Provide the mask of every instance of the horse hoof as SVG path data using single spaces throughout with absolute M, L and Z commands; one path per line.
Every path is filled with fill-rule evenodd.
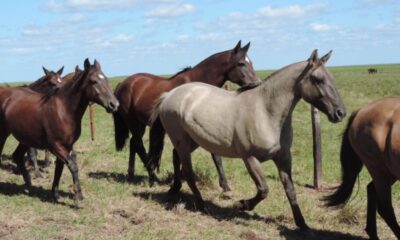
M 173 187 L 169 189 L 167 194 L 170 196 L 174 196 L 178 194 L 180 190 L 176 188 Z
M 74 207 L 77 209 L 82 209 L 84 207 L 83 202 L 82 200 L 75 199 L 74 202 Z
M 33 174 L 34 179 L 39 178 L 43 178 L 43 177 L 39 171 L 36 172 L 35 170 L 34 176 Z
M 233 199 L 233 195 L 232 191 L 225 191 L 221 193 L 220 198 L 220 199 L 227 200 Z
M 240 210 L 241 211 L 248 211 L 253 210 L 249 207 L 248 202 L 249 201 L 244 200 L 240 200 L 240 201 L 235 203 L 233 207 L 236 209 Z
M 134 173 L 128 172 L 127 177 L 127 181 L 130 182 L 134 182 L 135 178 L 135 177 Z

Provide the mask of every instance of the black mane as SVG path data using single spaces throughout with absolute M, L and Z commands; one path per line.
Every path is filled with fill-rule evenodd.
M 169 79 L 173 79 L 174 78 L 180 74 L 188 71 L 192 69 L 192 67 L 190 66 L 188 66 L 184 68 L 180 71 L 174 74 L 173 76 L 169 77 Z

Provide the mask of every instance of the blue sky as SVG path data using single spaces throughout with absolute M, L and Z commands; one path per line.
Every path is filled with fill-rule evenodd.
M 314 1 L 302 0 L 298 1 L 280 0 L 265 1 L 221 0 L 43 0 L 30 1 L 22 0 L 3 0 L 0 11 L 0 82 L 33 81 L 43 75 L 42 66 L 55 71 L 65 64 L 65 73 L 71 72 L 76 65 L 82 66 L 84 58 L 98 59 L 106 75 L 111 76 L 130 75 L 139 72 L 148 72 L 158 74 L 172 74 L 187 66 L 194 65 L 213 53 L 231 49 L 241 39 L 244 43 L 251 42 L 249 55 L 256 69 L 276 69 L 297 61 L 305 60 L 316 47 L 322 55 L 332 48 L 334 52 L 328 65 L 333 66 L 384 63 L 400 63 L 400 0 L 382 0 Z

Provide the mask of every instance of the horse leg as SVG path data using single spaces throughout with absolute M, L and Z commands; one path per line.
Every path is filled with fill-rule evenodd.
M 221 156 L 211 153 L 212 158 L 217 170 L 219 177 L 219 183 L 220 187 L 224 190 L 222 191 L 225 192 L 231 191 L 231 190 L 228 184 L 227 180 L 225 176 L 224 170 L 221 159 Z
M 181 166 L 178 154 L 176 150 L 177 149 L 173 149 L 173 158 L 174 176 L 174 180 L 173 184 L 169 190 L 168 193 L 169 195 L 173 195 L 178 194 L 182 186 L 181 179 L 181 175 L 180 166 Z
M 309 228 L 306 223 L 302 214 L 296 198 L 296 194 L 293 183 L 292 179 L 291 170 L 291 157 L 290 153 L 285 154 L 283 153 L 280 159 L 274 159 L 279 172 L 280 179 L 283 185 L 285 192 L 290 204 L 294 217 L 295 222 L 297 226 L 301 229 L 309 229 Z
M 165 130 L 160 120 L 158 118 L 153 124 L 151 128 L 150 129 L 149 142 L 150 140 L 149 155 L 149 161 L 148 165 L 149 165 L 148 171 L 150 177 L 151 175 L 155 176 L 154 171 L 157 168 L 159 172 L 159 169 L 162 153 L 164 146 L 164 142 Z
M 28 157 L 32 164 L 33 164 L 34 168 L 34 174 L 35 172 L 34 176 L 37 177 L 35 178 L 42 177 L 40 173 L 39 167 L 37 161 L 37 150 L 34 148 L 29 148 L 28 153 Z
M 75 207 L 77 208 L 81 208 L 83 197 L 83 195 L 81 189 L 80 182 L 78 174 L 78 166 L 76 160 L 76 154 L 72 149 L 68 154 L 68 151 L 63 147 L 56 149 L 55 153 L 57 157 L 58 158 L 64 162 L 67 166 L 71 173 L 73 182 L 74 198 Z M 62 168 L 59 163 L 56 167 L 57 176 L 55 175 L 53 183 L 53 194 L 55 194 L 57 191 L 59 180 L 60 177 L 62 172 Z M 56 198 L 58 196 L 52 195 Z
M 145 131 L 146 126 L 138 121 L 133 121 L 132 125 L 134 126 L 134 127 L 130 129 L 132 134 L 132 136 L 130 142 L 130 151 L 129 162 L 128 173 L 128 177 L 129 181 L 134 179 L 135 165 L 135 156 L 137 152 L 138 154 L 145 166 L 147 166 L 147 161 L 148 163 L 146 151 L 143 145 L 142 139 Z
M 191 152 L 189 149 L 181 148 L 176 150 L 178 151 L 177 152 L 182 165 L 182 172 L 190 188 L 194 195 L 195 199 L 195 204 L 197 209 L 205 213 L 204 202 L 201 195 L 195 183 L 195 181 L 191 160 Z
M 45 152 L 44 167 L 45 168 L 49 167 L 51 163 L 49 157 L 49 152 L 48 150 L 44 150 Z
M 391 229 L 397 238 L 398 239 L 400 239 L 400 228 L 398 223 L 397 222 L 395 214 L 393 209 L 392 202 L 391 186 L 396 181 L 392 180 L 379 180 L 378 182 L 377 178 L 374 178 L 374 182 L 377 200 L 377 204 L 378 212 L 380 215 Z
M 375 187 L 373 181 L 372 181 L 368 184 L 367 189 L 367 222 L 365 230 L 371 239 L 378 239 L 377 233 L 376 218 L 376 211 L 377 203 Z
M 2 161 L 3 156 L 3 154 L 2 156 L 4 146 L 7 138 L 8 138 L 9 134 L 8 133 L 4 133 L 0 132 L 0 166 Z
M 52 191 L 53 197 L 56 202 L 58 202 L 60 201 L 59 188 L 59 184 L 60 180 L 63 170 L 64 166 L 64 162 L 59 158 L 57 157 L 55 165 L 55 169 L 54 178 L 52 186 Z
M 25 186 L 29 189 L 32 185 L 30 175 L 25 166 L 24 159 L 25 153 L 27 152 L 28 148 L 27 146 L 20 144 L 19 144 L 14 152 L 12 156 L 13 160 L 16 162 L 18 167 L 20 171 L 23 176 L 25 182 Z
M 267 197 L 269 190 L 265 180 L 265 177 L 262 171 L 260 162 L 254 157 L 250 157 L 243 159 L 243 160 L 247 169 L 257 188 L 257 192 L 256 196 L 250 199 L 244 200 L 240 200 L 240 202 L 235 205 L 237 209 L 244 210 L 253 210 L 256 205 L 261 201 Z

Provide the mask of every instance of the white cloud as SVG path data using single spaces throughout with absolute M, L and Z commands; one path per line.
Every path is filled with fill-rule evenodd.
M 146 1 L 140 0 L 64 0 L 58 1 L 54 0 L 50 0 L 45 4 L 43 8 L 48 11 L 53 12 L 58 12 L 81 11 L 93 11 L 116 10 L 125 10 L 130 9 L 136 7 L 140 7 L 146 4 L 163 3 L 167 3 L 176 2 L 176 0 L 150 0 Z
M 147 17 L 154 18 L 170 18 L 182 16 L 191 14 L 195 11 L 195 7 L 193 5 L 189 4 L 185 4 L 181 5 L 170 5 L 160 6 L 152 10 L 145 13 L 146 18 Z
M 126 34 L 118 34 L 112 38 L 112 41 L 117 42 L 128 42 L 132 40 L 133 40 L 134 37 L 131 33 L 130 35 Z
M 310 25 L 310 26 L 313 31 L 320 32 L 324 32 L 333 30 L 337 30 L 338 28 L 337 26 L 333 25 L 323 24 L 317 23 L 313 23 L 311 24 Z
M 39 51 L 35 48 L 29 47 L 14 47 L 16 48 L 12 48 L 8 51 L 15 54 L 26 54 L 33 53 Z
M 328 5 L 325 3 L 315 3 L 317 4 L 312 4 L 303 6 L 299 5 L 291 5 L 283 7 L 276 8 L 269 6 L 262 8 L 261 8 L 257 10 L 257 14 L 258 14 L 265 17 L 274 18 L 278 18 L 287 17 L 291 18 L 302 17 L 308 15 L 313 15 L 327 8 Z

